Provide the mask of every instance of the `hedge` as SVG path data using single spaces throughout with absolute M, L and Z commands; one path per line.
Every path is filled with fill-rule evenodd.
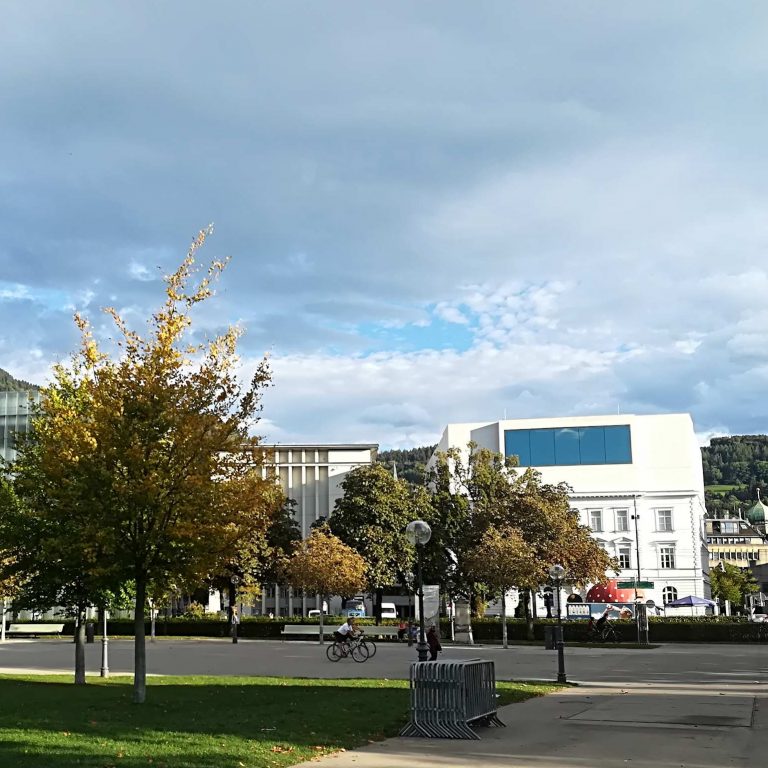
M 651 642 L 747 643 L 768 642 L 768 623 L 752 623 L 727 617 L 681 617 L 669 618 L 651 617 L 650 622 L 649 638 Z M 156 620 L 156 636 L 228 637 L 230 633 L 229 622 L 219 619 L 160 618 Z M 279 618 L 249 617 L 243 619 L 238 626 L 238 637 L 260 639 L 279 639 L 281 630 L 286 623 L 318 626 L 318 620 L 299 617 Z M 479 643 L 500 643 L 502 634 L 500 619 L 475 619 L 472 624 L 474 640 Z M 587 625 L 586 621 L 564 621 L 563 625 L 565 642 L 586 642 Z M 506 621 L 509 642 L 527 641 L 527 626 L 524 620 L 513 619 Z M 630 621 L 615 621 L 613 624 L 622 642 L 632 642 L 637 640 L 636 624 Z M 132 620 L 112 620 L 107 623 L 110 636 L 133 636 L 133 624 Z M 544 643 L 544 627 L 556 624 L 556 620 L 540 619 L 534 623 L 534 640 Z M 449 636 L 450 628 L 448 619 L 441 619 L 441 633 L 444 638 Z M 74 635 L 74 622 L 66 620 L 63 635 Z M 342 617 L 328 617 L 323 626 L 334 628 Z M 371 617 L 357 620 L 362 627 L 376 624 Z M 396 625 L 397 621 L 385 620 L 384 625 Z M 148 637 L 151 625 L 147 621 L 145 630 Z M 98 624 L 96 630 L 97 636 L 102 628 Z

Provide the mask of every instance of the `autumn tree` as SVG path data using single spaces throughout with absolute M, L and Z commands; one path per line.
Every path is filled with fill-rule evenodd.
M 344 597 L 353 596 L 362 589 L 365 583 L 367 565 L 364 559 L 352 548 L 346 545 L 326 527 L 319 527 L 314 529 L 308 538 L 298 547 L 285 566 L 286 579 L 291 586 L 298 589 L 317 593 L 320 597 L 320 615 L 319 638 L 320 645 L 324 642 L 323 619 L 323 601 L 326 596 L 337 595 Z
M 337 500 L 331 517 L 328 522 L 331 532 L 361 555 L 366 564 L 365 582 L 367 590 L 376 595 L 376 618 L 380 620 L 383 587 L 402 583 L 403 575 L 412 570 L 415 554 L 404 533 L 406 525 L 413 520 L 430 514 L 428 499 L 423 492 L 412 492 L 407 483 L 396 479 L 387 469 L 378 464 L 359 467 L 351 471 L 342 482 L 343 496 Z
M 84 368 L 75 361 L 71 372 L 59 366 L 55 369 L 56 382 L 45 390 L 46 419 L 36 412 L 31 433 L 17 443 L 17 455 L 0 490 L 0 550 L 3 562 L 2 579 L 14 581 L 19 587 L 15 599 L 15 606 L 32 610 L 46 610 L 54 605 L 62 606 L 75 617 L 75 684 L 85 684 L 85 614 L 87 606 L 95 603 L 102 592 L 118 583 L 120 576 L 99 535 L 98 525 L 89 500 L 96 490 L 93 477 L 86 474 L 68 471 L 91 446 L 90 436 L 82 420 L 87 412 L 88 396 L 81 377 Z M 52 442 L 62 435 L 62 429 L 67 433 L 63 456 L 50 450 Z
M 271 377 L 265 360 L 258 366 L 249 384 L 242 386 L 236 378 L 236 346 L 240 331 L 232 326 L 211 341 L 197 342 L 191 334 L 192 311 L 213 295 L 212 285 L 226 265 L 216 260 L 201 275 L 194 257 L 210 232 L 210 228 L 198 234 L 181 266 L 165 280 L 165 302 L 148 322 L 145 336 L 131 329 L 115 309 L 107 309 L 117 328 L 117 350 L 112 357 L 98 345 L 87 321 L 77 318 L 83 341 L 71 364 L 56 369 L 53 386 L 43 391 L 39 412 L 33 423 L 41 473 L 52 477 L 40 502 L 62 521 L 72 512 L 67 482 L 59 494 L 53 479 L 66 478 L 74 485 L 78 514 L 89 521 L 87 529 L 75 531 L 61 545 L 62 552 L 93 548 L 96 566 L 117 582 L 133 581 L 135 588 L 134 702 L 146 700 L 145 610 L 147 596 L 165 583 L 203 580 L 240 542 L 264 535 L 274 510 L 274 495 L 262 480 L 257 438 L 248 436 L 260 411 L 260 393 Z M 69 384 L 81 393 L 80 410 L 59 408 L 59 392 Z
M 452 453 L 450 483 L 454 492 L 466 494 L 470 507 L 470 530 L 478 543 L 485 531 L 513 529 L 519 533 L 532 555 L 533 567 L 528 571 L 526 580 L 515 585 L 529 596 L 542 584 L 547 582 L 549 566 L 560 562 L 566 569 L 569 581 L 580 584 L 601 580 L 609 568 L 615 568 L 615 563 L 591 536 L 588 528 L 580 524 L 577 514 L 571 509 L 568 486 L 563 483 L 555 485 L 543 483 L 540 473 L 532 469 L 518 470 L 514 459 L 470 443 L 466 459 L 457 452 Z M 529 636 L 533 633 L 532 617 L 526 600 L 526 613 L 529 624 Z
M 537 570 L 537 565 L 534 553 L 518 529 L 507 526 L 500 528 L 491 527 L 484 532 L 478 544 L 467 552 L 465 564 L 467 570 L 476 582 L 482 582 L 493 594 L 501 597 L 502 613 L 502 642 L 504 648 L 508 648 L 506 618 L 506 594 L 512 588 L 522 584 L 529 584 Z

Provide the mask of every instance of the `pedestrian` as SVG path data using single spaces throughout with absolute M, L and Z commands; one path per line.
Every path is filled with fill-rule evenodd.
M 408 630 L 408 626 L 405 620 L 401 619 L 399 623 L 398 630 L 398 641 L 402 642 L 406 637 Z
M 442 647 L 439 640 L 436 629 L 436 627 L 433 623 L 428 630 L 426 638 L 430 653 L 430 661 L 436 661 L 438 652 L 442 651 Z

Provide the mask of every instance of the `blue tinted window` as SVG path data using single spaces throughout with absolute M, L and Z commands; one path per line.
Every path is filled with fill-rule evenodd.
M 507 430 L 505 433 L 505 456 L 511 456 L 515 455 L 519 457 L 519 466 L 531 466 L 530 455 L 530 430 Z
M 632 459 L 631 452 L 631 446 L 630 431 L 628 426 L 608 426 L 604 428 L 605 436 L 606 463 L 631 463 Z
M 530 430 L 530 442 L 531 466 L 550 466 L 556 464 L 555 459 L 554 434 L 555 430 L 551 429 L 538 429 L 534 430 Z
M 579 429 L 580 436 L 581 464 L 605 464 L 605 445 L 604 428 L 600 427 L 588 427 Z
M 554 466 L 604 464 L 623 464 L 632 462 L 630 426 L 624 425 L 620 426 L 518 430 L 505 430 L 505 452 L 507 456 L 518 455 L 520 466 Z
M 564 428 L 554 430 L 555 452 L 555 461 L 557 465 L 576 465 L 580 464 L 579 434 L 577 428 Z

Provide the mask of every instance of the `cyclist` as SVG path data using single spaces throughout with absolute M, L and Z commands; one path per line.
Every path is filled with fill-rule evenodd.
M 334 631 L 334 637 L 336 641 L 345 643 L 348 647 L 350 639 L 354 637 L 357 632 L 357 629 L 355 625 L 355 617 L 348 617 L 346 622 L 340 626 L 337 630 Z
M 607 605 L 599 618 L 595 621 L 594 617 L 590 616 L 588 627 L 588 634 L 594 636 L 600 636 L 608 620 L 608 616 L 613 609 L 613 605 Z

